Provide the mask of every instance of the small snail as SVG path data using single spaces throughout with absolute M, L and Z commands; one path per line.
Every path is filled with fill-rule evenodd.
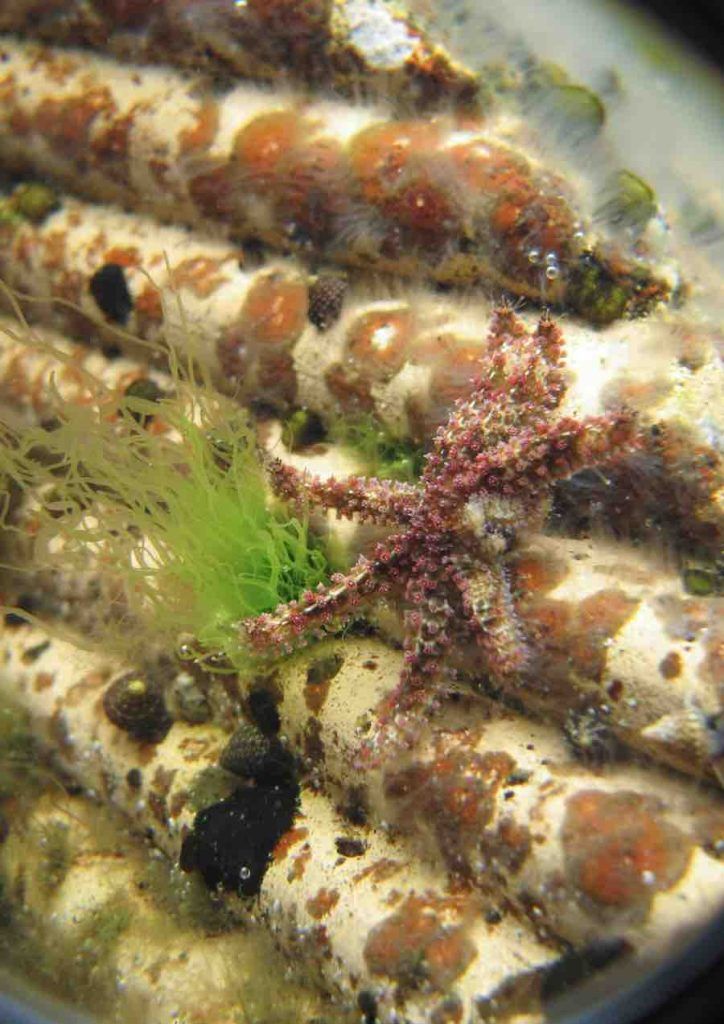
M 339 319 L 348 288 L 347 278 L 339 273 L 325 272 L 319 275 L 309 288 L 309 298 L 308 317 L 311 323 L 321 331 L 325 331 Z
M 276 780 L 291 777 L 294 773 L 294 759 L 275 736 L 265 736 L 256 726 L 249 723 L 242 723 L 232 735 L 220 755 L 219 762 L 222 768 L 242 778 L 261 780 Z
M 127 673 L 110 684 L 103 695 L 103 706 L 109 720 L 137 740 L 145 742 L 158 742 L 163 739 L 169 730 L 173 721 L 166 708 L 162 687 L 154 680 Z

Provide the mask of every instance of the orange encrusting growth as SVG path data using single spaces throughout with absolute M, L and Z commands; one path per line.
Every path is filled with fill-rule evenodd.
M 495 122 L 452 116 L 396 120 L 374 109 L 349 111 L 329 102 L 317 105 L 305 97 L 282 98 L 242 85 L 221 94 L 210 93 L 202 84 L 167 71 L 158 79 L 98 58 L 70 58 L 60 84 L 47 57 L 22 44 L 10 44 L 0 81 L 4 102 L 0 117 L 0 158 L 25 170 L 39 170 L 95 200 L 118 202 L 243 239 L 252 238 L 284 251 L 314 252 L 316 259 L 457 285 L 484 282 L 548 304 L 568 305 L 598 323 L 645 311 L 669 292 L 644 262 L 587 234 L 571 185 L 536 159 L 497 139 Z
M 272 271 L 261 275 L 249 288 L 235 327 L 230 330 L 218 347 L 218 355 L 222 370 L 229 380 L 243 382 L 247 391 L 254 373 L 260 396 L 270 395 L 276 400 L 292 401 L 296 391 L 296 381 L 291 350 L 307 323 L 308 291 L 305 281 L 295 275 Z

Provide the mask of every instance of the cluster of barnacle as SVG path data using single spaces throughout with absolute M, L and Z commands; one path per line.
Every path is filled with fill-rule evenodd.
M 575 944 L 581 963 L 604 963 L 704 913 L 701 880 L 720 886 L 721 820 L 706 796 L 649 768 L 629 768 L 626 748 L 711 783 L 722 776 L 721 641 L 701 579 L 713 580 L 719 469 L 714 451 L 669 414 L 667 385 L 610 377 L 591 383 L 584 362 L 592 337 L 602 363 L 638 342 L 637 323 L 607 324 L 648 315 L 669 297 L 676 276 L 647 256 L 646 224 L 657 210 L 650 189 L 630 172 L 620 172 L 605 216 L 620 229 L 608 240 L 586 227 L 571 183 L 515 142 L 515 116 L 492 108 L 482 117 L 480 83 L 393 4 L 377 0 L 245 3 L 15 3 L 0 4 L 2 40 L 0 163 L 11 175 L 46 177 L 73 197 L 24 180 L 0 205 L 0 276 L 28 301 L 0 354 L 2 402 L 12 413 L 4 468 L 34 494 L 18 521 L 54 556 L 56 607 L 67 608 L 78 565 L 125 568 L 111 608 L 134 652 L 133 633 L 165 603 L 163 643 L 178 625 L 184 666 L 150 648 L 134 667 L 104 652 L 85 656 L 64 641 L 10 621 L 5 646 L 7 683 L 70 774 L 117 804 L 157 845 L 234 907 L 234 895 L 258 896 L 258 914 L 291 955 L 315 966 L 341 1012 L 355 1003 L 366 1020 L 506 1020 L 522 1002 L 533 1011 L 556 990 L 562 944 Z M 316 509 L 379 532 L 353 566 L 321 583 L 322 557 L 308 544 L 305 521 Z M 527 75 L 522 104 L 585 104 L 600 129 L 599 103 L 541 68 Z M 232 82 L 236 74 L 277 81 L 280 63 L 305 84 L 361 93 L 374 103 L 355 105 Z M 274 499 L 302 514 L 290 523 L 271 508 L 244 422 L 209 385 L 253 408 L 266 449 L 261 462 Z M 599 330 L 570 321 L 566 341 L 547 311 L 531 320 L 504 303 L 489 317 L 489 295 L 501 292 L 572 312 Z M 656 536 L 697 565 L 684 579 L 627 544 L 651 539 Z M 131 358 L 112 360 L 26 324 L 24 314 Z M 334 438 L 341 438 L 370 476 L 329 476 Z M 366 271 L 437 283 L 375 292 Z M 137 62 L 202 66 L 216 83 Z M 269 413 L 286 417 L 282 460 Z M 81 542 L 93 557 L 57 571 Z M 369 635 L 370 624 L 401 643 L 402 654 Z M 600 520 L 622 543 L 590 536 Z M 603 932 L 610 947 L 603 957 L 588 945 Z M 256 676 L 246 694 L 233 673 Z M 87 513 L 115 509 L 104 525 Z M 172 376 L 157 369 L 167 347 Z M 89 49 L 39 46 L 37 38 Z

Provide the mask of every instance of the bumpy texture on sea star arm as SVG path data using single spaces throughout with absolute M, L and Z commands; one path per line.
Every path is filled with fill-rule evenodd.
M 268 470 L 270 482 L 277 496 L 293 503 L 301 509 L 312 506 L 335 510 L 339 518 L 351 518 L 358 515 L 363 521 L 392 525 L 407 521 L 411 511 L 419 499 L 417 487 L 402 482 L 382 481 L 375 478 L 349 477 L 341 481 L 334 477 L 322 478 L 301 472 L 277 459 L 268 461 Z
M 489 670 L 495 678 L 508 677 L 525 666 L 528 654 L 519 620 L 515 609 L 509 581 L 506 572 L 487 565 L 479 565 L 466 572 L 461 570 L 456 577 L 456 583 L 463 599 L 463 607 L 471 626 L 476 641 L 482 651 Z
M 530 498 L 547 491 L 555 480 L 567 478 L 579 469 L 602 460 L 608 453 L 635 446 L 636 434 L 633 416 L 624 411 L 599 417 L 590 417 L 583 420 L 563 419 L 553 424 L 522 429 L 489 451 L 450 450 L 430 487 L 448 505 L 452 495 L 458 507 L 477 494 L 483 492 Z
M 305 592 L 300 598 L 279 606 L 273 613 L 266 613 L 244 621 L 240 626 L 242 634 L 253 650 L 262 654 L 272 650 L 290 651 L 341 627 L 360 612 L 361 606 L 389 589 L 389 584 L 380 572 L 380 563 L 362 556 L 348 573 L 333 573 L 330 587 Z

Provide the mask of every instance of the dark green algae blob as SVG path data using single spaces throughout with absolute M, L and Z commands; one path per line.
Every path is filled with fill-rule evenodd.
M 19 224 L 25 221 L 37 224 L 41 223 L 46 217 L 59 208 L 60 204 L 57 194 L 50 186 L 38 181 L 29 181 L 18 184 L 8 193 L 0 196 L 0 222 Z
M 657 211 L 656 195 L 650 185 L 637 175 L 628 170 L 621 169 L 610 178 L 606 186 L 604 202 L 597 208 L 596 215 L 614 226 L 625 227 L 640 232 L 655 215 Z
M 541 114 L 548 120 L 560 136 L 578 143 L 591 140 L 602 130 L 606 119 L 606 109 L 598 95 L 587 87 L 571 81 L 567 73 L 560 66 L 550 62 L 537 62 L 528 69 L 523 86 L 523 104 Z
M 629 302 L 629 295 L 626 288 L 618 282 L 600 259 L 592 253 L 585 253 L 580 257 L 571 270 L 566 294 L 567 304 L 596 325 L 604 325 L 619 319 L 626 313 Z

